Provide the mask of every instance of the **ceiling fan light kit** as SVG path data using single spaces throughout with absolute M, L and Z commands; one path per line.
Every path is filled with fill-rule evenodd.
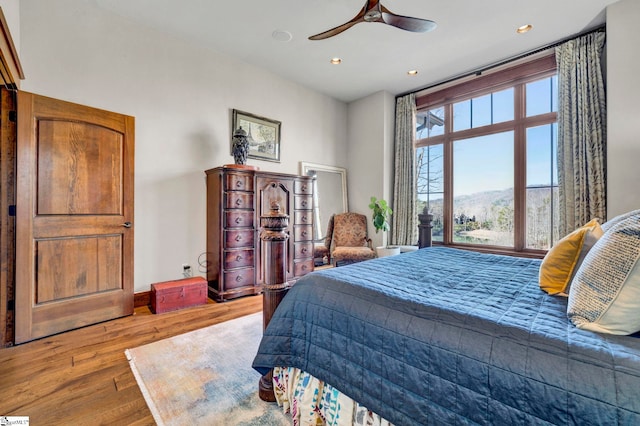
M 377 22 L 390 25 L 407 31 L 416 32 L 427 32 L 435 29 L 437 25 L 434 21 L 418 18 L 399 15 L 393 13 L 380 3 L 380 0 L 367 0 L 364 6 L 358 14 L 351 20 L 341 25 L 326 31 L 309 37 L 309 40 L 321 40 L 335 36 L 345 31 L 358 23 L 367 22 Z

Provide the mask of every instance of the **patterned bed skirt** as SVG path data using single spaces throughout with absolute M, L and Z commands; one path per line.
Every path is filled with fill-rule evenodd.
M 379 416 L 343 394 L 333 387 L 296 368 L 286 367 L 275 367 L 273 375 L 274 392 L 278 405 L 283 408 L 283 412 L 291 414 L 294 426 L 313 425 L 347 425 L 370 426 L 394 426 Z

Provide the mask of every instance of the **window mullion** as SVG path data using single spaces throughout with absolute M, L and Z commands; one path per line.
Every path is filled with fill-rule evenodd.
M 519 251 L 525 250 L 526 244 L 526 200 L 527 196 L 526 191 L 527 163 L 526 152 L 527 154 L 525 121 L 526 115 L 526 96 L 524 84 L 519 84 L 514 87 L 514 114 L 515 118 L 514 139 L 514 250 Z
M 453 151 L 451 135 L 453 130 L 453 104 L 450 103 L 445 106 L 444 140 L 443 145 L 444 165 L 444 182 L 443 215 L 443 244 L 451 244 L 453 241 Z

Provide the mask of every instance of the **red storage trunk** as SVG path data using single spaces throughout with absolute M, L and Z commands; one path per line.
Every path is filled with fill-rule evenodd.
M 205 304 L 207 303 L 207 281 L 202 277 L 194 277 L 170 281 L 151 284 L 151 308 L 153 312 L 157 314 Z

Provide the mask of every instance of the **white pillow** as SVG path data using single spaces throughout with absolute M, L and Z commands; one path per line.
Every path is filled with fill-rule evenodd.
M 567 314 L 570 320 L 579 328 L 604 333 L 626 335 L 640 331 L 640 261 L 640 211 L 611 225 L 588 253 L 576 274 L 570 287 Z
M 602 224 L 601 223 L 601 227 L 603 231 L 604 232 L 608 231 L 613 225 L 618 223 L 625 219 L 629 218 L 628 217 L 640 214 L 640 209 L 631 211 L 618 215 Z

